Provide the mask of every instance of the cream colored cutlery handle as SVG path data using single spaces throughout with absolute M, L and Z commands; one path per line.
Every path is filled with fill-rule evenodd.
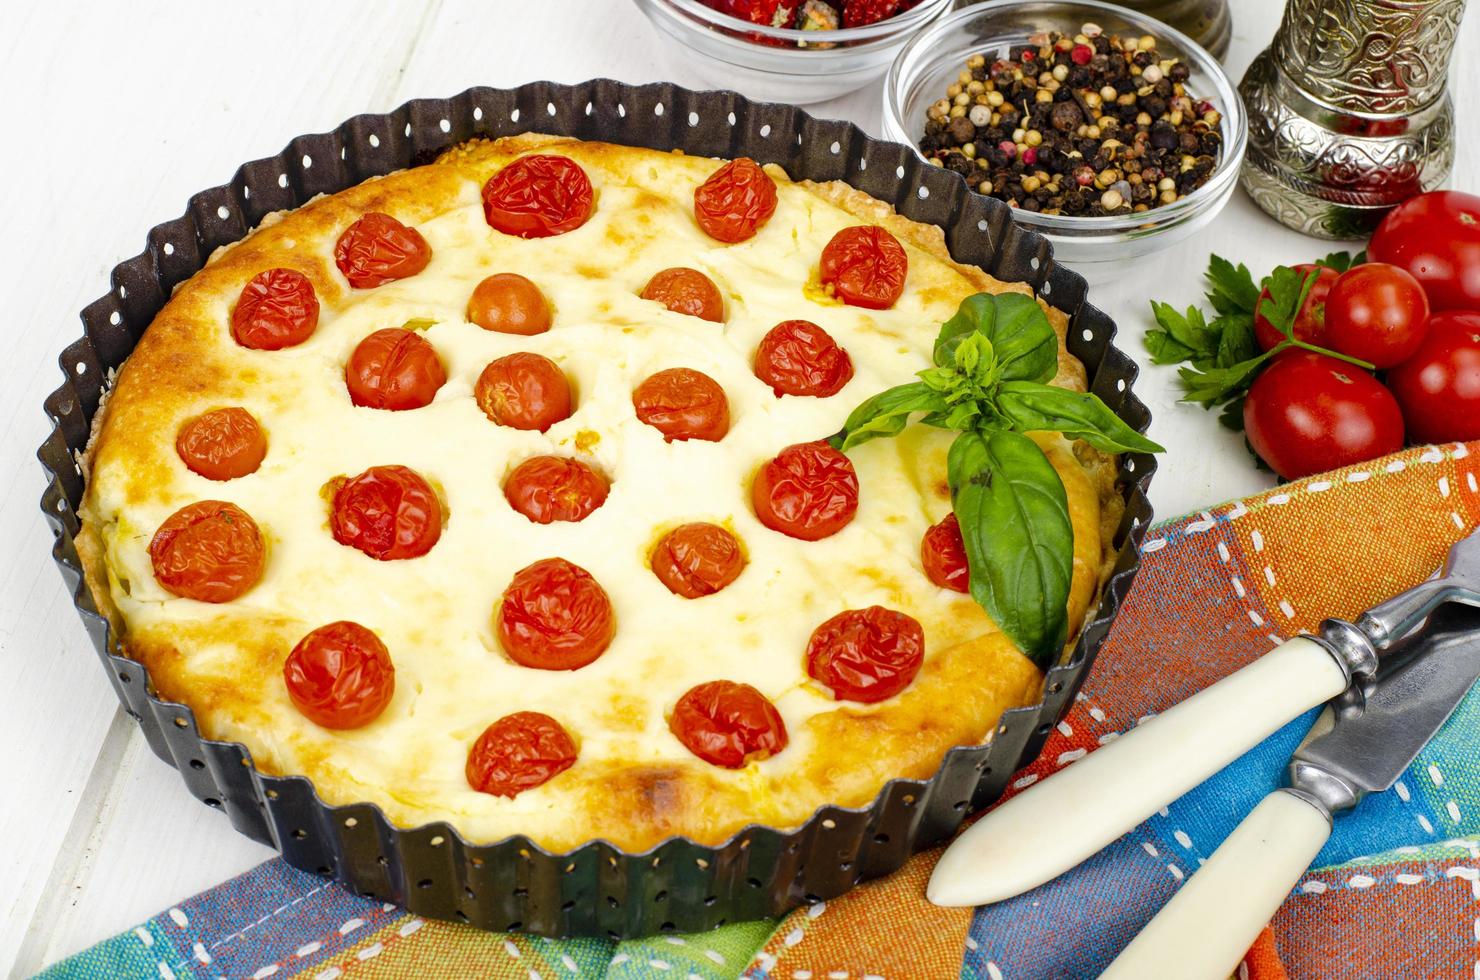
M 1148 721 L 1001 805 L 964 832 L 943 854 L 926 889 L 930 901 L 947 906 L 979 905 L 1004 900 L 1036 887 L 1080 863 L 1201 782 L 1299 714 L 1336 696 L 1347 686 L 1347 674 L 1328 650 L 1309 639 L 1296 637 L 1247 666 Z
M 1102 974 L 1100 980 L 1221 980 L 1229 976 L 1331 834 L 1330 816 L 1311 803 L 1282 789 L 1265 798 Z

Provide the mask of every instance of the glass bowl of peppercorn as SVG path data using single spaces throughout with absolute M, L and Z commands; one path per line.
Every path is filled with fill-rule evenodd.
M 1232 194 L 1246 146 L 1246 112 L 1233 84 L 1214 57 L 1183 34 L 1146 15 L 1107 3 L 1001 0 L 957 10 L 920 33 L 901 50 L 884 83 L 884 124 L 887 137 L 913 146 L 926 162 L 960 173 L 972 189 L 1011 204 L 1016 222 L 1046 236 L 1054 245 L 1054 257 L 1094 281 L 1110 279 L 1127 262 L 1180 242 L 1213 220 Z

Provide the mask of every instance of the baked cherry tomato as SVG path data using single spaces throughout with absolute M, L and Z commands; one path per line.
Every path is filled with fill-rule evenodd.
M 693 268 L 676 267 L 663 270 L 653 275 L 640 294 L 642 298 L 657 302 L 674 312 L 693 316 L 713 322 L 723 322 L 724 316 L 723 298 L 718 288 L 710 278 Z
M 922 564 L 927 577 L 936 586 L 964 593 L 969 593 L 969 568 L 962 535 L 956 515 L 952 513 L 927 530 L 922 540 L 921 551 Z
M 259 424 L 249 411 L 236 406 L 209 411 L 187 422 L 178 433 L 176 443 L 177 452 L 187 467 L 199 475 L 211 480 L 222 481 L 241 477 L 257 471 L 267 451 L 266 438 Z
M 497 616 L 497 632 L 504 651 L 515 662 L 528 667 L 551 670 L 574 670 L 592 662 L 606 650 L 615 635 L 614 615 L 608 595 L 586 570 L 561 558 L 539 560 L 516 573 L 503 595 Z
M 577 746 L 565 728 L 553 718 L 540 712 L 524 711 L 506 716 L 491 724 L 475 742 L 469 753 L 466 765 L 466 779 L 474 790 L 497 796 L 512 798 L 525 791 L 544 784 L 573 765 L 578 755 Z
M 265 545 L 257 524 L 245 511 L 231 503 L 206 499 L 181 508 L 164 521 L 152 539 L 149 548 L 155 578 L 164 589 L 177 596 L 213 603 L 228 602 L 242 596 L 262 578 L 265 562 Z
M 477 379 L 474 392 L 476 402 L 491 421 L 516 429 L 544 432 L 552 425 L 569 417 L 572 412 L 572 400 L 569 382 L 559 367 L 549 359 L 536 353 L 520 352 L 496 359 L 486 366 Z
M 788 395 L 828 397 L 838 393 L 854 375 L 850 356 L 823 328 L 812 322 L 800 319 L 783 321 L 769 331 L 760 342 L 755 358 L 754 372 L 760 380 L 771 386 L 777 397 Z
M 586 223 L 593 213 L 594 196 L 592 186 L 583 169 L 574 160 L 560 155 L 536 154 L 520 158 L 499 171 L 483 186 L 482 197 L 487 224 L 499 232 L 527 239 L 553 236 L 571 231 Z
M 822 250 L 820 262 L 820 278 L 823 285 L 832 287 L 834 294 L 846 304 L 871 309 L 886 309 L 892 306 L 902 294 L 908 267 L 907 253 L 894 236 L 880 226 L 855 226 L 840 230 Z
M 1367 246 L 1371 260 L 1400 266 L 1414 276 L 1423 287 L 1433 310 L 1480 310 L 1480 196 L 1453 191 L 1438 191 L 1418 195 L 1402 203 L 1385 217 Z
M 446 380 L 446 374 L 434 347 L 417 332 L 399 328 L 383 328 L 372 333 L 358 344 L 346 364 L 345 377 L 352 403 L 358 406 L 389 410 L 410 410 L 428 405 Z
M 707 441 L 719 441 L 727 434 L 729 427 L 729 414 L 727 397 L 722 387 L 705 373 L 686 368 L 672 368 L 657 372 L 640 383 L 633 393 L 633 404 L 638 419 L 662 432 L 666 441 L 697 439 Z
M 1450 311 L 1433 315 L 1425 341 L 1412 357 L 1387 372 L 1386 381 L 1401 407 L 1409 439 L 1415 442 L 1456 442 L 1480 439 L 1480 312 Z
M 872 703 L 892 697 L 909 685 L 918 672 L 923 661 L 924 636 L 921 626 L 915 619 L 903 613 L 877 606 L 864 609 L 847 610 L 826 621 L 813 632 L 807 647 L 807 674 L 830 689 L 836 699 Z
M 313 334 L 319 319 L 319 305 L 313 286 L 306 276 L 292 269 L 274 268 L 257 274 L 244 287 L 231 316 L 231 330 L 234 340 L 243 347 L 262 350 L 277 350 L 303 343 Z
M 1255 452 L 1282 477 L 1294 479 L 1372 459 L 1399 450 L 1403 444 L 1403 419 L 1395 398 L 1367 372 L 1329 356 L 1291 349 L 1277 356 L 1257 377 L 1247 395 L 1243 415 L 1247 437 Z
M 504 491 L 507 500 L 514 509 L 535 523 L 546 524 L 557 521 L 578 522 L 605 503 L 610 485 L 604 476 L 588 465 L 578 460 L 565 457 L 547 455 L 532 457 L 516 467 L 505 482 Z
M 782 751 L 788 745 L 788 736 L 784 722 L 774 705 L 753 686 L 724 680 L 717 680 L 694 686 L 679 699 L 669 720 L 670 729 L 680 742 L 699 758 L 712 764 L 731 769 L 742 768 L 752 761 L 766 759 Z
M 846 455 L 819 441 L 788 446 L 760 467 L 752 483 L 752 504 L 761 523 L 774 530 L 802 540 L 819 540 L 838 532 L 854 518 L 858 503 L 858 484 L 854 467 Z
M 415 558 L 427 553 L 439 540 L 442 530 L 442 508 L 434 490 L 422 476 L 405 466 L 392 465 L 372 467 L 341 484 L 334 493 L 330 529 L 336 541 L 358 549 L 371 558 L 384 561 Z
M 1421 344 L 1428 329 L 1429 307 L 1422 288 L 1414 277 L 1397 266 L 1376 262 L 1359 265 L 1340 275 L 1330 290 L 1325 306 L 1326 345 L 1344 354 L 1370 363 L 1379 368 L 1391 367 L 1412 355 Z
M 754 160 L 742 157 L 726 163 L 712 174 L 694 192 L 694 212 L 697 223 L 711 237 L 726 243 L 736 243 L 751 238 L 772 217 L 777 205 L 777 193 L 775 183 Z
M 347 228 L 337 241 L 335 249 L 336 264 L 354 288 L 370 288 L 415 275 L 425 269 L 431 258 L 431 248 L 419 231 L 384 213 L 371 212 L 364 215 Z
M 395 670 L 386 646 L 374 632 L 354 621 L 338 621 L 318 628 L 305 635 L 292 650 L 284 665 L 283 672 L 288 694 L 300 713 L 319 726 L 331 729 L 353 729 L 363 727 L 379 717 L 392 698 L 395 686 Z
M 535 335 L 549 330 L 551 325 L 551 313 L 548 301 L 538 286 L 524 276 L 513 273 L 501 273 L 484 278 L 474 290 L 467 308 L 467 319 L 487 330 L 518 335 Z
M 1328 294 L 1341 274 L 1326 265 L 1298 264 L 1292 268 L 1304 278 L 1314 271 L 1317 275 L 1294 321 L 1293 332 L 1295 339 L 1319 346 L 1326 346 L 1325 306 Z M 1256 339 L 1262 350 L 1271 350 L 1287 338 L 1260 312 L 1256 312 L 1254 326 Z M 1262 310 L 1266 301 L 1271 297 L 1266 287 L 1260 291 L 1255 311 Z
M 734 581 L 745 567 L 746 558 L 736 537 L 725 528 L 711 523 L 695 522 L 682 525 L 667 533 L 658 543 L 651 554 L 651 567 L 656 576 L 673 593 L 685 598 L 698 598 L 716 593 Z

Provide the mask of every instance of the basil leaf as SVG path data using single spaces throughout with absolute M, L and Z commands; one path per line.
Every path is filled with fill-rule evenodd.
M 939 367 L 954 368 L 956 351 L 965 337 L 980 333 L 991 343 L 1001 378 L 1009 380 L 1047 381 L 1056 374 L 1058 361 L 1058 339 L 1045 313 L 1034 298 L 1016 293 L 992 294 L 980 293 L 963 299 L 956 314 L 943 324 L 934 348 L 933 359 Z
M 1096 395 L 1025 382 L 1005 382 L 1000 387 L 997 403 L 999 409 L 1014 431 L 1055 431 L 1076 439 L 1082 439 L 1103 452 L 1162 452 L 1162 447 L 1137 432 L 1115 414 Z
M 943 323 L 934 346 L 933 355 L 934 363 L 941 368 L 953 369 L 955 361 L 955 350 L 966 337 L 979 332 L 990 336 L 996 315 L 996 306 L 990 294 L 978 293 L 964 299 L 953 316 Z
M 912 412 L 943 412 L 948 406 L 944 394 L 921 382 L 913 382 L 888 389 L 864 401 L 849 415 L 841 431 L 828 440 L 835 448 L 844 451 L 878 437 L 891 437 L 904 430 Z
M 948 453 L 948 481 L 968 560 L 971 594 L 1003 631 L 1041 667 L 1046 669 L 1057 659 L 1067 639 L 1067 603 L 1072 574 L 1073 538 L 1065 490 L 1055 470 L 1035 443 L 1022 434 L 1002 431 L 961 433 L 954 441 Z

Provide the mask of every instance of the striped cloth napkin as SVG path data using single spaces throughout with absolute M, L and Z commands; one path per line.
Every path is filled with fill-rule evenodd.
M 1017 899 L 977 910 L 936 909 L 923 899 L 923 887 L 939 851 L 917 855 L 899 873 L 776 920 L 731 925 L 712 933 L 616 943 L 602 939 L 546 940 L 421 919 L 396 907 L 367 900 L 273 860 L 45 971 L 44 977 L 337 977 L 658 978 L 976 978 L 1038 980 L 1096 976 L 1264 794 L 1273 789 L 1313 715 L 1292 723 L 1209 781 L 1075 870 Z M 1480 444 L 1415 449 L 1157 526 L 1147 536 L 1136 586 L 1077 701 L 1041 755 L 1011 786 L 1015 792 L 1075 760 L 1329 615 L 1350 616 L 1422 579 L 1441 563 L 1448 546 L 1480 521 Z M 1282 978 L 1480 978 L 1480 694 L 1473 694 L 1391 790 L 1371 797 L 1346 818 L 1250 952 L 1239 973 L 1255 980 Z

